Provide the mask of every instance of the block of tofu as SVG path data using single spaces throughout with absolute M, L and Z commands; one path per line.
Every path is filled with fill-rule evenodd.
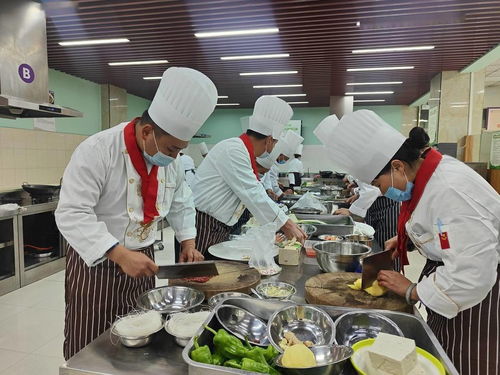
M 418 367 L 416 347 L 414 340 L 384 333 L 379 333 L 373 345 L 368 350 L 369 358 L 371 363 L 371 367 L 376 375 L 411 375 L 420 373 L 420 365 Z
M 281 265 L 298 265 L 300 260 L 301 244 L 299 243 L 294 243 L 285 246 L 279 250 L 279 254 L 278 263 Z

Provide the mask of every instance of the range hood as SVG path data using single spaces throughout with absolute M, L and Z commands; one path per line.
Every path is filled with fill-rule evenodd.
M 82 113 L 74 109 L 58 106 L 51 103 L 48 87 L 48 71 L 46 25 L 45 13 L 40 4 L 32 1 L 14 0 L 2 0 L 2 9 L 0 13 L 0 117 L 9 118 L 76 117 L 83 117 Z

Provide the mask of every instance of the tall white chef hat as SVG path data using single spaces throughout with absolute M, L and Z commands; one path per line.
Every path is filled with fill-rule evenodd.
M 303 145 L 301 144 L 299 144 L 296 149 L 295 152 L 295 154 L 302 156 L 303 149 Z
M 282 150 L 281 149 L 281 153 L 287 156 L 288 158 L 292 158 L 294 155 L 295 151 L 299 145 L 303 142 L 304 138 L 295 132 L 290 130 L 288 130 L 282 137 L 282 138 L 284 142 L 284 146 Z
M 199 149 L 202 156 L 206 155 L 207 153 L 208 155 L 208 148 L 205 142 L 201 142 L 200 144 L 199 142 Z
M 333 114 L 333 115 L 328 116 L 320 122 L 318 126 L 314 130 L 313 132 L 318 139 L 321 143 L 326 144 L 327 141 L 332 138 L 332 133 L 335 127 L 339 125 L 339 120 L 337 116 Z
M 327 147 L 328 153 L 335 164 L 342 168 L 359 180 L 369 183 L 377 176 L 398 150 L 405 140 L 404 136 L 385 122 L 377 115 L 373 112 L 368 110 L 360 110 L 343 116 L 338 125 L 333 128 L 324 143 Z
M 249 118 L 249 129 L 264 135 L 267 136 L 271 136 L 275 139 L 278 139 L 283 130 L 284 126 L 289 122 L 293 114 L 293 111 L 289 104 L 277 97 L 264 95 L 258 98 L 255 104 L 253 113 Z
M 170 67 L 164 72 L 158 88 L 148 111 L 151 118 L 156 124 L 166 132 L 179 139 L 185 141 L 189 141 L 201 127 L 213 111 L 217 102 L 217 90 L 213 82 L 204 74 L 194 69 L 179 67 Z

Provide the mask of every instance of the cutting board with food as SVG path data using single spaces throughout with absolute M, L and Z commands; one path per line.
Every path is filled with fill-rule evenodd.
M 253 268 L 249 268 L 248 264 L 238 262 L 222 261 L 217 261 L 216 265 L 219 275 L 211 277 L 203 278 L 169 279 L 169 285 L 178 285 L 191 287 L 202 291 L 207 299 L 218 293 L 232 291 L 246 293 L 250 293 L 252 288 L 259 284 L 261 277 L 259 272 Z
M 404 298 L 389 292 L 382 296 L 373 296 L 362 290 L 356 290 L 352 288 L 357 280 L 361 278 L 361 274 L 357 273 L 339 272 L 334 273 L 324 273 L 316 275 L 308 279 L 305 284 L 305 298 L 308 303 L 315 304 L 373 309 L 379 309 L 404 312 L 413 312 L 412 307 L 407 304 Z

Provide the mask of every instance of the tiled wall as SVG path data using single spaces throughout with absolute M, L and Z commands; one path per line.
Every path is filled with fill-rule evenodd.
M 58 184 L 66 166 L 76 146 L 88 136 L 12 128 L 0 128 L 0 190 L 6 190 L 20 187 L 23 182 L 34 184 Z

